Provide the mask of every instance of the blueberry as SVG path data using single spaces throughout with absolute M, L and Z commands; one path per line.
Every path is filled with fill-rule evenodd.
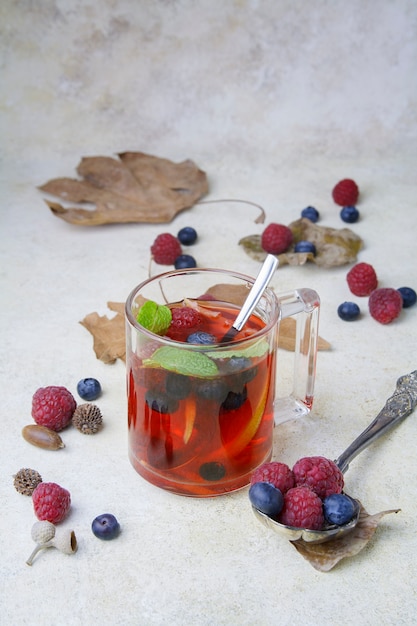
M 337 312 L 340 318 L 345 321 L 353 321 L 358 318 L 360 314 L 360 310 L 359 306 L 355 303 L 351 302 L 345 302 L 340 304 L 337 310 Z
M 167 395 L 169 394 L 160 393 L 150 390 L 146 392 L 145 401 L 151 409 L 158 412 L 162 414 L 166 414 L 175 412 L 178 408 L 178 400 Z
M 219 379 L 201 379 L 198 384 L 196 390 L 198 396 L 207 400 L 215 400 L 221 403 L 224 401 L 228 394 L 228 389 L 224 381 Z
M 319 213 L 316 208 L 312 207 L 313 206 L 309 206 L 305 208 L 301 211 L 301 216 L 308 219 L 314 223 L 318 221 L 319 217 Z
M 314 244 L 314 243 L 304 240 L 298 241 L 295 245 L 294 251 L 297 253 L 307 253 L 312 252 L 315 256 L 316 252 L 316 248 Z
M 256 366 L 252 367 L 252 362 L 248 357 L 242 356 L 232 356 L 227 362 L 225 369 L 225 374 L 234 374 L 234 382 L 229 381 L 229 385 L 232 390 L 236 390 L 236 385 L 240 389 L 245 384 L 254 379 L 258 371 Z
M 251 366 L 252 362 L 251 362 L 250 358 L 243 356 L 232 356 L 228 359 L 225 370 L 228 373 L 233 373 L 240 372 L 243 370 L 247 369 Z
M 97 399 L 101 393 L 101 386 L 98 380 L 94 378 L 84 378 L 78 382 L 77 387 L 77 391 L 80 397 L 84 400 L 89 401 L 93 401 Z
M 332 494 L 323 499 L 323 511 L 326 521 L 331 524 L 342 525 L 346 524 L 354 518 L 358 511 L 358 503 L 347 495 L 343 494 Z
M 217 481 L 222 479 L 225 475 L 226 471 L 224 465 L 218 462 L 208 462 L 201 465 L 199 469 L 199 473 L 201 477 L 205 480 L 210 481 Z
M 173 372 L 167 373 L 166 382 L 166 391 L 168 395 L 179 400 L 186 398 L 189 394 L 191 387 L 191 381 L 189 377 Z
M 120 525 L 115 516 L 111 514 L 107 513 L 98 516 L 93 520 L 92 525 L 92 531 L 95 536 L 100 539 L 105 540 L 111 540 L 118 536 L 120 532 Z
M 190 255 L 182 254 L 184 255 L 180 255 L 175 259 L 174 266 L 177 269 L 195 268 L 197 265 L 195 259 Z
M 415 304 L 417 300 L 417 295 L 413 288 L 407 287 L 402 287 L 398 289 L 403 299 L 403 308 L 408 308 Z
M 247 398 L 247 390 L 246 385 L 240 392 L 229 391 L 226 398 L 222 404 L 222 408 L 227 411 L 231 410 L 235 410 L 239 408 L 243 405 Z
M 355 206 L 344 206 L 340 212 L 340 216 L 343 221 L 347 223 L 354 223 L 358 221 L 359 217 L 359 212 Z
M 282 493 L 278 488 L 271 484 L 266 482 L 257 482 L 252 484 L 249 490 L 249 498 L 253 506 L 260 511 L 272 518 L 277 518 L 283 507 L 283 503 L 284 501 Z
M 192 344 L 196 344 L 209 345 L 216 343 L 216 339 L 214 335 L 208 333 L 203 331 L 197 331 L 190 334 L 187 338 L 187 342 Z
M 178 232 L 177 237 L 182 245 L 190 245 L 194 244 L 197 239 L 197 234 L 196 230 L 192 227 L 184 227 Z

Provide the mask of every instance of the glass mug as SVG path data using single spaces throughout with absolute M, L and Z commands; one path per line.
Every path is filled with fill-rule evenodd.
M 219 269 L 186 269 L 168 272 L 148 279 L 133 289 L 126 302 L 128 423 L 129 458 L 136 471 L 150 483 L 178 494 L 200 497 L 219 495 L 248 486 L 252 472 L 272 457 L 274 424 L 308 413 L 312 407 L 315 377 L 320 300 L 317 293 L 310 289 L 299 289 L 276 296 L 271 288 L 266 289 L 247 323 L 231 342 L 218 343 L 237 317 L 240 308 L 235 304 L 237 292 L 242 303 L 254 282 L 250 276 Z M 189 307 L 195 310 L 200 321 L 198 328 L 217 338 L 214 344 L 190 343 L 178 335 L 157 335 L 140 325 L 136 319 L 140 306 L 147 300 L 173 307 Z M 275 384 L 279 321 L 288 316 L 296 316 L 296 338 L 293 391 L 288 398 L 275 399 Z M 195 327 L 178 332 L 193 333 Z

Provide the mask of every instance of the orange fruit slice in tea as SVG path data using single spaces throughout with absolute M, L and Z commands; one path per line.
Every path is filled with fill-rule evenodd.
M 196 414 L 197 405 L 195 396 L 188 396 L 185 400 L 185 407 L 184 411 L 185 417 L 185 424 L 183 438 L 184 444 L 188 443 L 191 437 L 193 430 Z
M 257 405 L 253 411 L 251 404 L 247 399 L 238 409 L 228 411 L 221 414 L 219 418 L 221 435 L 222 441 L 228 457 L 236 456 L 246 447 L 256 434 L 262 419 L 266 404 L 269 391 L 269 385 L 265 385 L 264 389 Z

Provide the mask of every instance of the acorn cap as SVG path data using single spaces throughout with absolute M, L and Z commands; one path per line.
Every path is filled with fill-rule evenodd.
M 51 546 L 56 548 L 62 552 L 62 553 L 70 555 L 75 553 L 78 546 L 76 536 L 74 530 L 70 530 L 62 527 L 58 527 L 55 534 L 54 538 L 50 542 Z
M 21 494 L 31 496 L 36 487 L 42 482 L 42 478 L 40 474 L 35 470 L 28 468 L 21 468 L 14 476 L 14 486 L 17 491 Z
M 97 405 L 90 403 L 82 404 L 77 407 L 72 417 L 72 423 L 82 434 L 95 434 L 101 427 L 103 421 L 101 411 Z
M 51 540 L 55 535 L 56 531 L 55 526 L 50 522 L 45 520 L 43 521 L 39 521 L 34 523 L 31 530 L 31 535 L 33 540 L 38 544 L 45 544 Z

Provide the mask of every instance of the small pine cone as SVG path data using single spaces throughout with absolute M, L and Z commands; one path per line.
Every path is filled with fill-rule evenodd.
M 82 434 L 95 434 L 100 428 L 103 421 L 101 412 L 98 406 L 90 403 L 82 404 L 77 407 L 72 417 L 72 423 Z
M 21 468 L 14 477 L 14 486 L 16 490 L 20 493 L 24 495 L 31 496 L 36 487 L 42 482 L 42 478 L 40 474 L 35 470 L 28 468 Z

